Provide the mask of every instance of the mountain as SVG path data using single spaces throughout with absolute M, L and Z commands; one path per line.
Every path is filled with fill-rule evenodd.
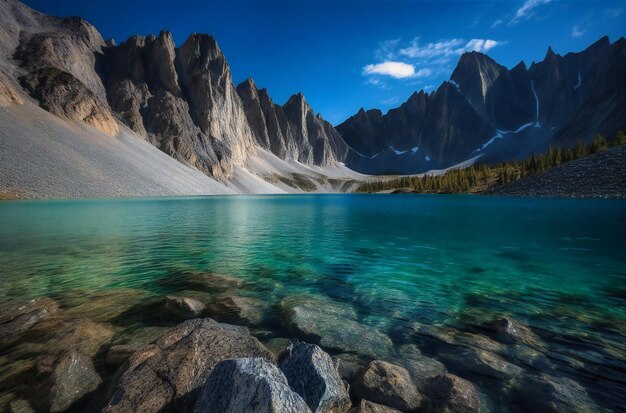
M 484 54 L 473 51 L 463 54 L 450 78 L 432 93 L 416 92 L 398 108 L 390 110 L 385 114 L 376 109 L 366 111 L 362 109 L 336 128 L 353 151 L 348 154 L 346 165 L 360 172 L 379 174 L 401 174 L 422 172 L 435 168 L 443 168 L 474 158 L 490 163 L 524 158 L 533 152 L 538 153 L 545 151 L 551 145 L 572 145 L 579 139 L 589 142 L 597 133 L 610 134 L 626 127 L 626 52 L 626 41 L 623 37 L 611 44 L 605 36 L 582 52 L 559 55 L 549 48 L 543 60 L 528 67 L 522 62 L 509 70 Z
M 171 33 L 163 31 L 157 36 L 132 36 L 117 46 L 113 40 L 105 42 L 95 27 L 78 17 L 60 18 L 45 15 L 31 9 L 16 0 L 0 0 L 0 99 L 8 105 L 34 101 L 43 109 L 66 120 L 84 123 L 109 136 L 118 137 L 128 127 L 137 138 L 143 139 L 180 162 L 226 184 L 252 167 L 257 175 L 274 177 L 278 169 L 291 171 L 289 162 L 298 162 L 306 167 L 334 167 L 345 160 L 347 147 L 335 129 L 319 115 L 315 115 L 302 94 L 296 94 L 282 106 L 275 105 L 266 90 L 258 91 L 255 85 L 246 94 L 245 85 L 235 88 L 227 60 L 212 36 L 194 33 L 179 47 L 175 45 Z M 258 169 L 259 159 L 267 159 L 267 153 L 279 158 L 265 163 L 273 166 L 264 172 Z

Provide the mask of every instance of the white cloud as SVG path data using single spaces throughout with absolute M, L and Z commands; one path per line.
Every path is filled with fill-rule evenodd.
M 495 21 L 494 22 L 491 26 L 491 28 L 495 28 L 499 26 L 503 23 L 503 20 L 501 19 L 499 19 Z
M 387 61 L 382 63 L 374 64 L 370 64 L 366 65 L 363 69 L 363 74 L 366 75 L 373 75 L 373 74 L 390 76 L 398 79 L 407 78 L 411 77 L 415 75 L 415 68 L 413 65 L 401 62 L 395 61 Z
M 486 52 L 502 43 L 498 41 L 490 39 L 472 39 L 467 42 L 461 39 L 451 39 L 428 43 L 424 46 L 420 46 L 418 37 L 416 38 L 409 47 L 398 50 L 400 54 L 409 58 L 431 59 L 440 58 L 444 58 L 456 55 L 460 55 L 465 52 L 472 51 Z
M 605 14 L 607 16 L 611 18 L 616 18 L 620 16 L 624 11 L 624 7 L 617 7 L 613 8 L 610 8 L 606 9 Z
M 526 20 L 532 17 L 536 12 L 536 7 L 549 3 L 553 0 L 526 0 L 522 6 L 516 11 L 515 15 L 511 21 L 511 24 L 515 24 L 522 20 Z
M 576 38 L 582 36 L 585 32 L 585 30 L 581 30 L 578 26 L 574 26 L 572 29 L 571 35 Z

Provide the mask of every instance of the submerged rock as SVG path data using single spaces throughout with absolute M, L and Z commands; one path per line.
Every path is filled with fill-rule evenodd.
M 357 355 L 350 353 L 343 353 L 333 357 L 333 361 L 341 378 L 349 383 L 351 383 L 357 376 L 360 372 L 368 363 L 367 361 Z
M 443 374 L 430 379 L 425 386 L 425 391 L 428 398 L 428 411 L 442 413 L 478 413 L 480 410 L 480 397 L 475 387 L 470 382 L 452 374 Z
M 276 412 L 293 413 L 303 413 L 311 412 L 302 397 L 290 388 L 287 380 L 281 371 L 274 365 L 262 358 L 242 358 L 225 360 L 217 364 L 200 391 L 194 412 L 199 413 L 217 412 L 224 413 L 243 413 L 247 412 L 270 413 Z
M 139 413 L 173 411 L 192 408 L 198 392 L 215 366 L 221 361 L 229 358 L 260 357 L 271 361 L 274 357 L 257 339 L 250 335 L 246 328 L 219 323 L 209 318 L 188 320 L 180 324 L 161 337 L 153 344 L 133 354 L 117 374 L 112 391 L 112 395 L 104 411 L 109 413 L 133 411 Z
M 397 350 L 398 354 L 398 363 L 408 371 L 412 379 L 422 391 L 424 385 L 430 378 L 447 373 L 447 370 L 444 364 L 432 358 L 422 355 L 421 352 L 417 346 L 410 344 L 401 345 Z
M 192 318 L 200 316 L 205 308 L 203 303 L 193 298 L 180 296 L 174 296 L 170 295 L 165 297 L 163 300 L 163 309 L 168 313 L 174 316 L 185 319 L 186 318 Z
M 67 410 L 73 404 L 87 394 L 98 388 L 102 381 L 95 371 L 93 363 L 89 357 L 73 350 L 58 357 L 50 356 L 45 356 L 39 359 L 36 364 L 36 382 L 32 402 L 41 410 L 53 412 L 59 412 Z
M 400 411 L 390 407 L 379 404 L 364 399 L 360 401 L 359 405 L 352 409 L 349 413 L 400 413 Z
M 265 307 L 262 301 L 258 299 L 249 297 L 244 297 L 233 295 L 222 295 L 208 305 L 212 316 L 243 323 L 243 324 L 254 325 L 258 324 L 263 320 L 265 313 Z
M 537 376 L 525 376 L 519 383 L 517 389 L 517 395 L 522 406 L 529 411 L 540 413 L 555 413 L 559 412 L 588 413 L 600 411 L 590 398 L 584 388 L 578 383 L 568 378 L 562 377 L 557 378 L 546 374 L 542 374 Z
M 356 315 L 354 309 L 331 301 L 304 297 L 292 297 L 282 301 L 280 305 L 284 316 L 291 331 L 306 340 L 318 342 L 322 347 L 347 352 L 352 352 L 373 357 L 386 354 L 392 349 L 392 341 L 387 335 L 372 327 L 358 323 L 355 319 Z
M 316 345 L 298 342 L 293 342 L 287 349 L 280 367 L 294 391 L 301 395 L 313 412 L 322 413 L 339 413 L 346 412 L 351 406 L 349 394 L 330 356 L 324 352 Z
M 203 291 L 220 291 L 235 290 L 241 288 L 245 285 L 245 281 L 241 279 L 208 271 L 186 271 L 172 273 L 171 275 L 160 280 L 162 284 L 182 290 L 186 289 Z
M 422 400 L 422 396 L 406 369 L 380 360 L 373 360 L 354 382 L 353 387 L 353 391 L 358 397 L 386 405 L 407 412 L 417 411 L 420 407 Z
M 517 320 L 510 317 L 501 317 L 490 322 L 484 325 L 485 329 L 493 333 L 494 335 L 499 341 L 510 344 L 522 344 L 540 346 L 541 344 L 541 339 L 527 326 Z
M 27 338 L 15 348 L 18 355 L 22 353 L 59 354 L 68 351 L 75 351 L 89 356 L 93 356 L 100 351 L 102 347 L 110 341 L 115 332 L 113 325 L 102 323 L 97 323 L 87 319 L 81 319 L 70 321 L 64 321 L 52 319 L 40 322 L 37 326 L 30 331 Z
M 485 350 L 474 348 L 465 348 L 458 351 L 451 351 L 439 354 L 446 363 L 458 370 L 471 371 L 469 372 L 500 379 L 509 379 L 521 375 L 523 369 L 516 365 L 506 361 L 499 356 L 495 354 Z
M 59 308 L 57 302 L 47 297 L 39 297 L 26 301 L 14 301 L 4 305 L 0 309 L 0 345 L 5 345 L 14 340 L 23 333 L 29 330 L 40 321 L 48 318 L 58 312 Z

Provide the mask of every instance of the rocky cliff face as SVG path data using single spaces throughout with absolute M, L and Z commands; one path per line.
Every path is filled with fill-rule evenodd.
M 243 102 L 248 121 L 252 128 L 253 134 L 258 144 L 281 158 L 295 160 L 305 164 L 311 164 L 324 166 L 344 161 L 347 154 L 348 149 L 345 143 L 334 127 L 320 116 L 315 114 L 301 93 L 291 96 L 283 106 L 277 105 L 269 96 L 266 89 L 259 90 L 251 78 L 237 86 L 237 90 Z
M 383 115 L 379 110 L 360 111 L 336 128 L 354 151 L 350 153 L 347 165 L 361 172 L 378 173 L 415 173 L 438 167 L 446 167 L 476 156 L 487 162 L 494 162 L 525 157 L 532 152 L 542 152 L 550 145 L 571 145 L 578 139 L 589 140 L 599 133 L 609 134 L 626 127 L 626 121 L 623 115 L 626 110 L 626 41 L 622 38 L 612 44 L 604 37 L 582 52 L 559 56 L 550 47 L 543 61 L 532 64 L 529 68 L 522 62 L 509 70 L 482 53 L 470 52 L 462 56 L 449 82 L 445 82 L 433 93 L 414 93 L 405 103 Z
M 315 116 L 305 101 L 282 107 L 274 104 L 266 91 L 254 90 L 254 98 L 243 101 L 233 83 L 229 66 L 215 39 L 208 35 L 194 33 L 177 49 L 170 32 L 162 32 L 157 36 L 133 36 L 118 46 L 112 41 L 105 43 L 96 29 L 80 18 L 59 18 L 43 15 L 14 0 L 0 0 L 0 104 L 13 104 L 21 102 L 22 87 L 47 110 L 59 116 L 87 123 L 111 135 L 115 135 L 123 123 L 158 148 L 180 161 L 218 179 L 228 179 L 237 165 L 242 166 L 258 147 L 267 148 L 282 159 L 293 159 L 307 164 L 328 165 L 345 158 L 347 148 L 339 135 L 330 124 Z M 264 111 L 261 116 L 254 114 L 255 106 Z

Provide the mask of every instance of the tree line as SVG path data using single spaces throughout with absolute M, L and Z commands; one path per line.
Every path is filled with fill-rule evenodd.
M 579 140 L 573 147 L 550 147 L 546 153 L 538 155 L 533 154 L 524 160 L 505 162 L 494 165 L 479 163 L 463 169 L 453 169 L 441 175 L 428 174 L 417 176 L 406 176 L 388 179 L 371 180 L 365 182 L 358 186 L 355 192 L 375 192 L 400 189 L 420 193 L 470 193 L 481 192 L 495 186 L 504 184 L 538 173 L 542 172 L 566 162 L 585 157 L 618 145 L 626 144 L 626 134 L 620 130 L 610 141 L 604 135 L 597 135 L 593 140 L 586 144 Z

